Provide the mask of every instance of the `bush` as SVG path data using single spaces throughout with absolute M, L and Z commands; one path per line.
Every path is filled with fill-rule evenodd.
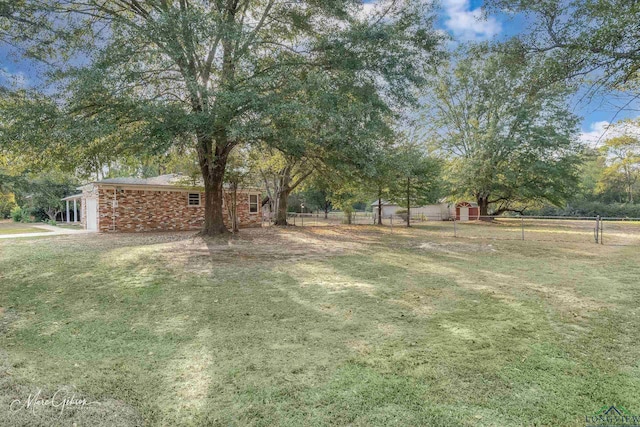
M 33 217 L 33 220 L 37 222 L 45 222 L 50 219 L 44 210 L 45 209 L 39 208 L 31 208 L 29 212 L 31 217 Z
M 396 211 L 395 214 L 396 215 L 402 218 L 403 221 L 406 221 L 407 219 L 407 210 L 405 209 L 400 209 Z
M 15 202 L 15 197 L 13 193 L 0 193 L 0 219 L 4 219 L 11 218 L 11 212 L 17 205 Z
M 582 201 L 577 201 L 569 202 L 566 207 L 562 208 L 551 206 L 546 206 L 540 209 L 527 211 L 526 215 L 557 216 L 577 216 L 594 217 L 598 215 L 605 217 L 640 218 L 640 204 L 622 203 L 607 203 L 596 201 Z
M 22 216 L 23 218 L 22 210 L 18 205 L 11 210 L 10 215 L 14 222 L 22 222 Z
M 25 208 L 15 207 L 11 212 L 11 218 L 16 222 L 20 222 L 27 223 L 32 222 L 32 217 L 31 210 L 27 208 Z

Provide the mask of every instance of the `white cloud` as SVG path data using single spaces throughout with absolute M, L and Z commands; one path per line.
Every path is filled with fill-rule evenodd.
M 502 24 L 494 17 L 486 16 L 480 8 L 471 10 L 470 0 L 441 0 L 446 18 L 444 22 L 445 27 L 451 31 L 457 39 L 464 41 L 488 39 L 498 34 L 502 31 Z
M 612 125 L 609 121 L 600 121 L 591 123 L 588 131 L 581 132 L 579 138 L 582 143 L 586 145 L 594 148 L 602 145 L 606 140 L 626 134 L 630 134 L 640 137 L 640 125 L 637 125 L 638 121 L 637 119 L 631 122 L 617 122 Z
M 375 3 L 366 3 L 362 5 L 361 15 L 364 17 L 370 17 L 374 15 L 375 9 Z
M 584 131 L 581 133 L 579 138 L 582 143 L 588 146 L 595 147 L 598 143 L 599 139 L 601 143 L 603 136 L 610 124 L 610 122 L 606 121 L 598 121 L 590 124 L 588 131 Z

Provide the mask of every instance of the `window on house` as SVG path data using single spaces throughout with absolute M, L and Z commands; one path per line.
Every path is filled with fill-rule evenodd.
M 257 213 L 258 211 L 258 195 L 250 195 L 249 198 L 249 212 L 252 213 Z
M 188 205 L 191 206 L 200 206 L 201 202 L 201 197 L 200 193 L 189 193 L 188 196 Z

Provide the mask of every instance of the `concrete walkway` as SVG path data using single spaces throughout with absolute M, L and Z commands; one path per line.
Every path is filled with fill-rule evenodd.
M 71 229 L 58 227 L 45 224 L 38 224 L 36 225 L 32 225 L 33 227 L 49 231 L 40 232 L 24 233 L 10 234 L 4 235 L 0 235 L 0 239 L 20 238 L 27 237 L 38 237 L 55 236 L 62 235 L 85 234 L 93 232 L 82 229 Z

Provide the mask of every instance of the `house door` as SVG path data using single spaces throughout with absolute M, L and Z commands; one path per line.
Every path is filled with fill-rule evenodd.
M 469 219 L 469 207 L 460 207 L 460 221 L 468 221 Z
M 92 231 L 97 231 L 97 199 L 91 198 L 87 198 L 89 199 L 85 199 L 86 207 L 86 226 L 87 230 Z

